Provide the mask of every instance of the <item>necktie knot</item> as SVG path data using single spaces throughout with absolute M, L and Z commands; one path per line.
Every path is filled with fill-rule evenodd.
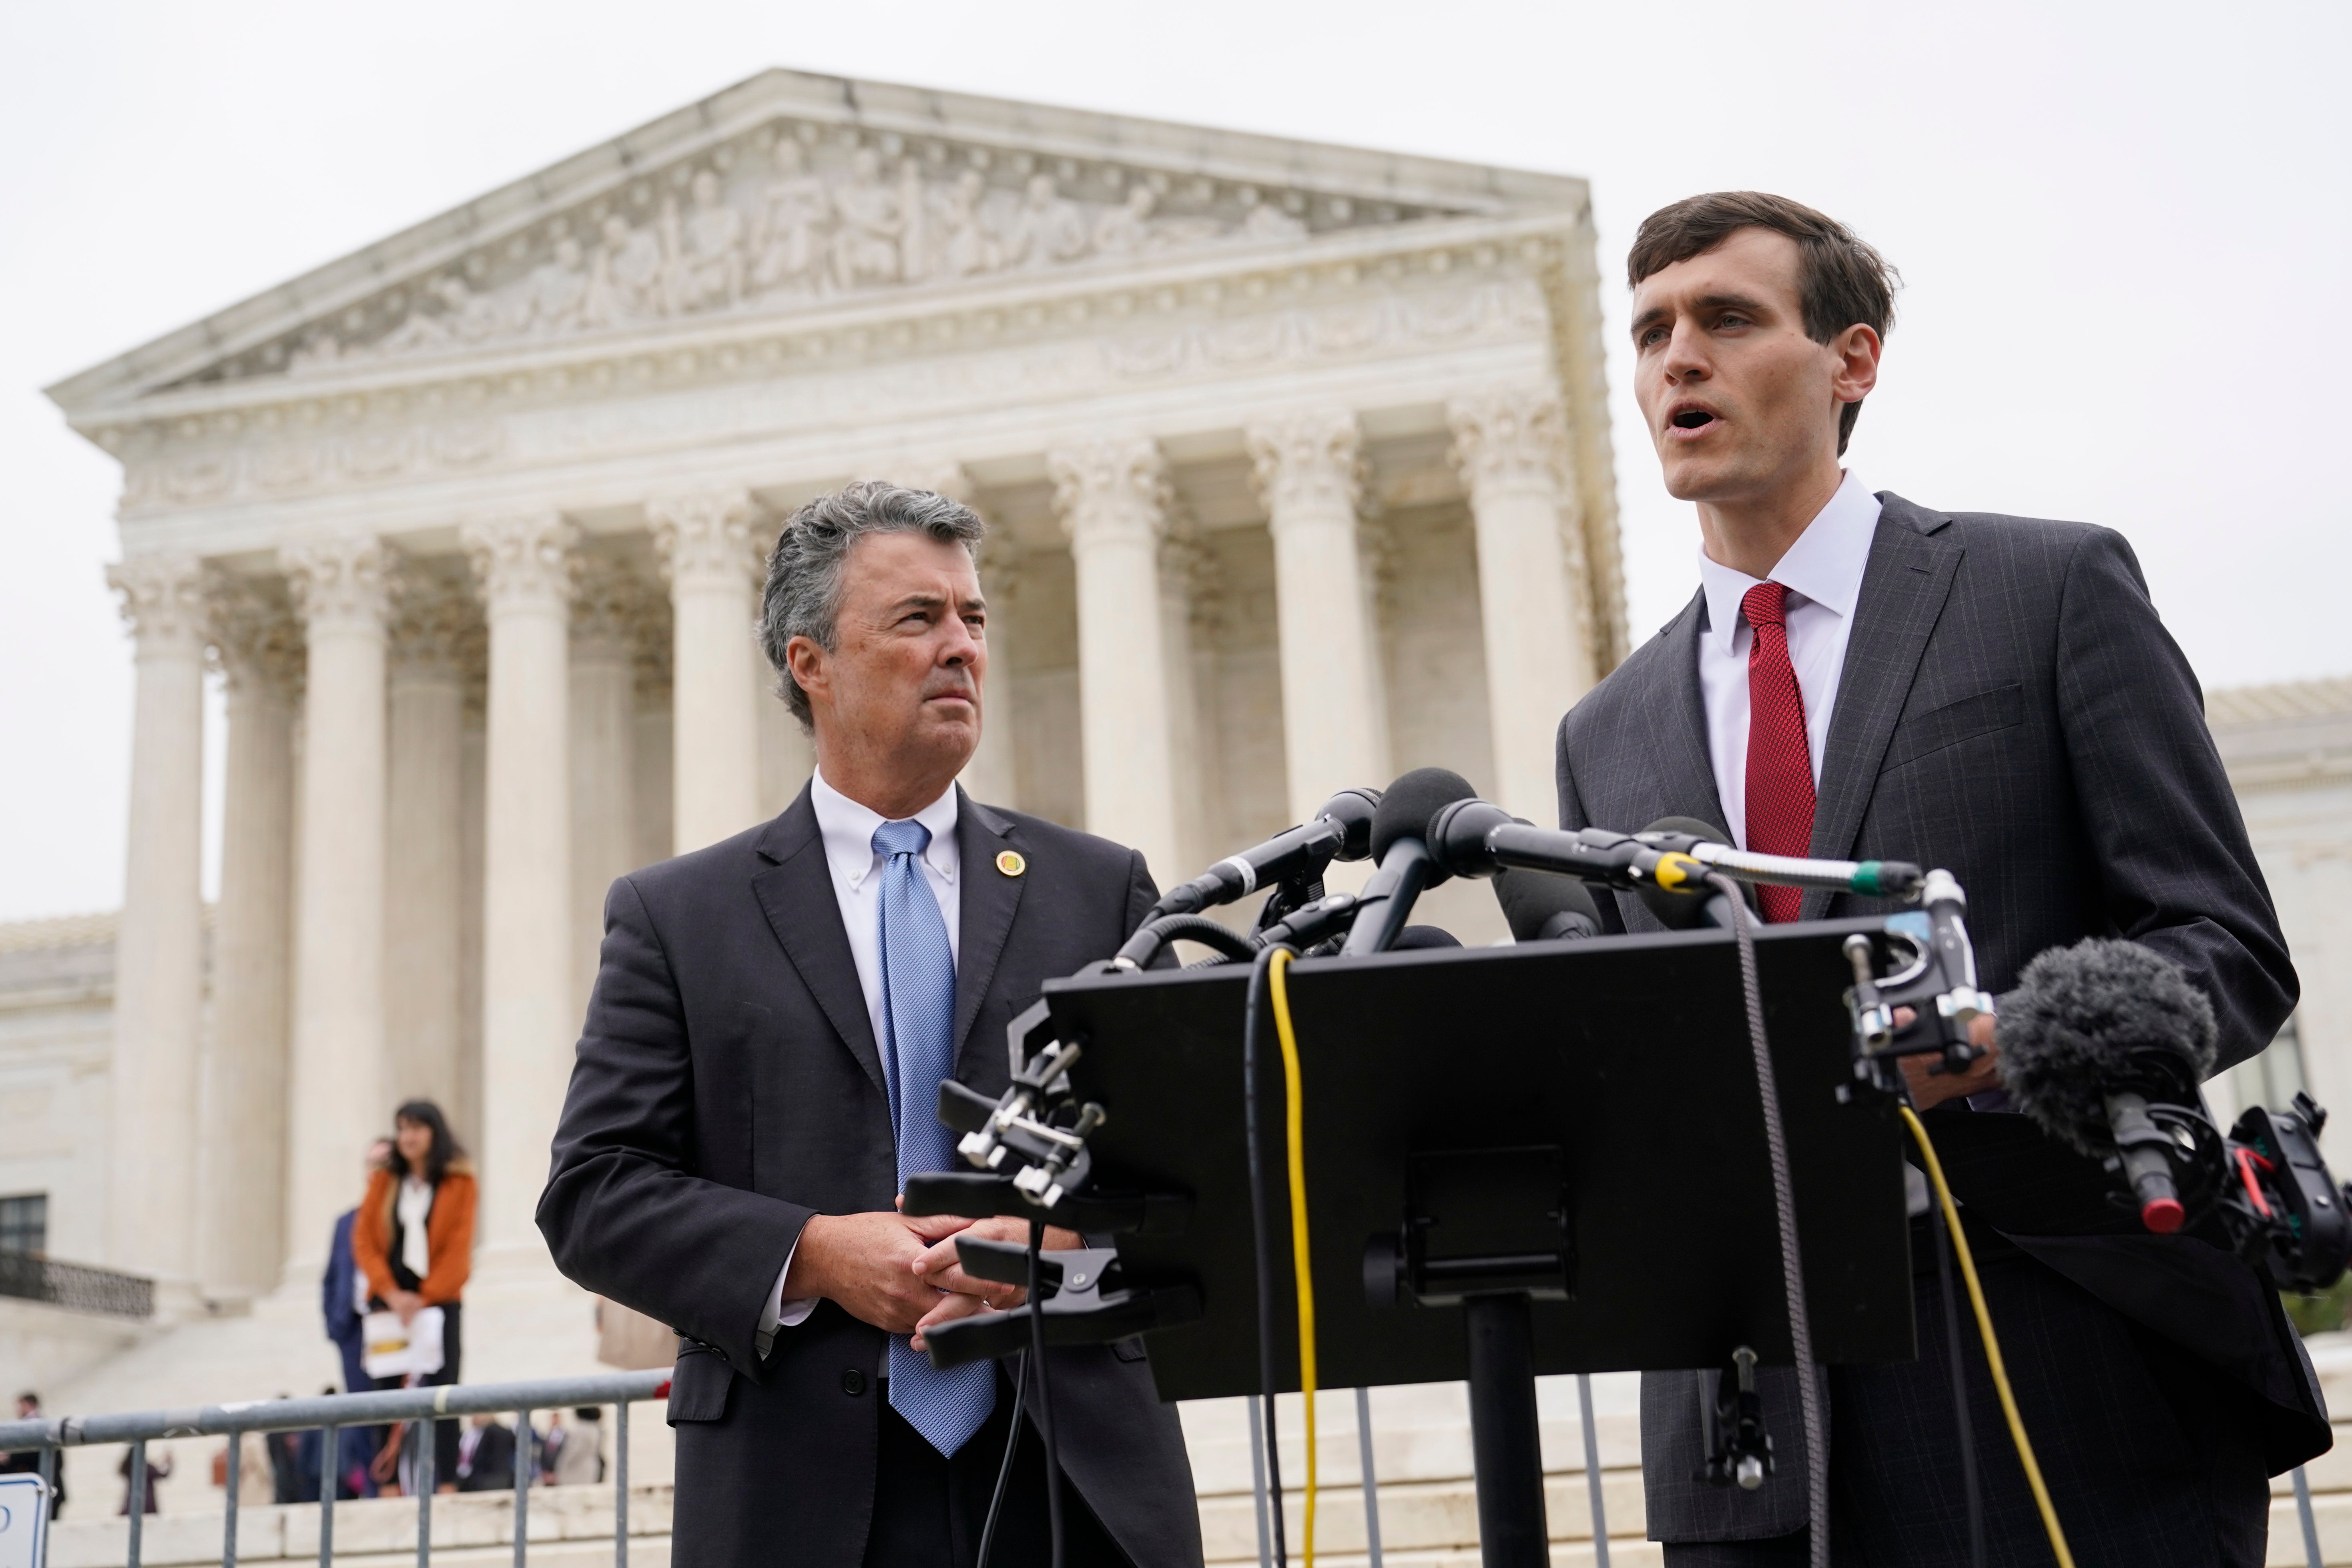
M 870 841 L 875 852 L 886 857 L 894 857 L 903 854 L 921 855 L 928 848 L 932 837 L 929 829 L 917 820 L 884 821 L 876 830 Z
M 1768 580 L 1758 584 L 1747 591 L 1742 600 L 1742 614 L 1752 627 L 1784 626 L 1788 588 L 1779 582 Z

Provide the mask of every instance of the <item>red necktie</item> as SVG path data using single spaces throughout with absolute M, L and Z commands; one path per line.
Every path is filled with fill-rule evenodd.
M 1810 854 L 1816 800 L 1803 699 L 1789 653 L 1785 622 L 1786 585 L 1765 580 L 1746 592 L 1741 609 L 1754 633 L 1748 662 L 1750 719 L 1746 776 L 1746 848 L 1756 852 L 1791 856 Z M 1759 899 L 1766 920 L 1781 924 L 1798 919 L 1802 894 L 1799 888 L 1759 887 Z

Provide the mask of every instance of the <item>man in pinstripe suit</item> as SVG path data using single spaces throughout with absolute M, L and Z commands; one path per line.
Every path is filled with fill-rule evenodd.
M 1671 494 L 1697 504 L 1702 589 L 1675 619 L 1565 716 L 1558 737 L 1561 823 L 1634 829 L 1670 814 L 1720 823 L 1745 848 L 1837 858 L 1886 856 L 1949 868 L 1969 890 L 1983 985 L 2000 993 L 2038 952 L 2095 934 L 2137 940 L 2181 966 L 2214 1003 L 2223 1066 L 2263 1050 L 2294 1006 L 2298 986 L 2184 657 L 2161 626 L 2128 544 L 2101 527 L 1934 510 L 1864 486 L 1840 465 L 1892 319 L 1892 269 L 1841 224 L 1781 197 L 1730 192 L 1675 203 L 1645 221 L 1629 260 L 1637 394 Z M 2327 1417 L 2298 1343 L 2268 1287 L 2232 1256 L 2193 1239 L 2153 1237 L 2053 1172 L 2046 1143 L 2004 1105 L 1994 1019 L 1976 1031 L 1990 1053 L 1966 1075 L 1914 1073 L 1915 1098 L 1978 1175 L 1965 1216 L 2027 1425 L 2073 1547 L 2083 1562 L 2254 1565 L 2263 1560 L 2270 1477 L 2327 1448 Z M 1841 1563 L 1965 1563 L 1969 1553 L 1943 1317 L 1923 1220 L 1914 1239 L 1919 1358 L 1903 1366 L 1828 1368 L 1832 1534 Z M 1645 1378 L 1643 1441 L 1650 1531 L 1676 1568 L 1806 1561 L 1806 1482 L 1792 1371 L 1765 1388 L 1780 1469 L 1754 1494 L 1701 1483 L 1697 1408 L 1686 1373 Z M 1970 1328 L 1962 1327 L 1992 1562 L 2046 1561 L 2042 1530 Z M 1771 920 L 1868 913 L 1874 901 L 1794 891 L 1765 897 Z M 1638 901 L 1603 901 L 1612 929 L 1656 929 Z

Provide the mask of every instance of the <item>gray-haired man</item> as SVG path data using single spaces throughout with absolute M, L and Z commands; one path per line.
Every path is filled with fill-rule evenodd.
M 1019 1295 L 968 1278 L 954 1266 L 953 1221 L 908 1219 L 894 1210 L 904 1176 L 950 1165 L 950 1143 L 932 1114 L 938 1080 L 950 1073 L 992 1097 L 1006 1085 L 1002 1030 L 1043 982 L 1113 952 L 1157 895 L 1137 852 L 968 799 L 954 782 L 981 736 L 987 662 L 985 610 L 971 557 L 982 527 L 969 508 L 935 495 L 866 482 L 810 502 L 788 522 L 771 560 L 761 635 L 785 699 L 814 736 L 817 776 L 782 817 L 733 839 L 620 879 L 608 896 L 603 957 L 538 1218 L 560 1265 L 577 1282 L 675 1326 L 685 1338 L 670 1399 L 678 1448 L 674 1556 L 683 1565 L 762 1562 L 969 1568 L 1012 1426 L 1012 1388 L 992 1366 L 936 1373 L 920 1353 L 922 1328 Z M 1140 1345 L 1055 1351 L 1049 1359 L 1072 1563 L 1197 1564 L 1202 1552 L 1188 1462 L 1173 1413 L 1156 1402 Z M 1022 1436 L 993 1559 L 1006 1564 L 1045 1560 L 1045 1469 L 1034 1434 Z

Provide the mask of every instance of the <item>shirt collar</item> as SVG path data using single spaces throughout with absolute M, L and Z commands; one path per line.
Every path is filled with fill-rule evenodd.
M 829 864 L 853 891 L 859 888 L 882 858 L 872 847 L 873 834 L 887 819 L 833 788 L 819 771 L 814 775 L 811 787 L 812 800 Z M 958 792 L 952 782 L 941 796 L 915 814 L 913 819 L 930 831 L 931 839 L 922 859 L 952 886 L 960 861 L 956 849 L 955 832 L 958 818 Z
M 1781 583 L 1795 595 L 1850 620 L 1854 612 L 1882 504 L 1849 470 L 1836 492 L 1773 568 L 1769 580 Z M 1714 560 L 1700 547 L 1697 561 L 1709 620 L 1705 634 L 1724 657 L 1731 653 L 1743 598 L 1760 580 Z

